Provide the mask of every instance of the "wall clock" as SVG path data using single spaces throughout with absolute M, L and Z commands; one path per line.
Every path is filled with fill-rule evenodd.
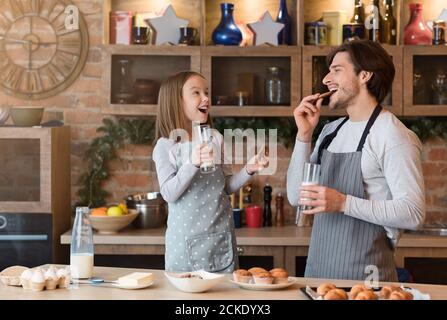
M 62 91 L 68 87 L 76 80 L 83 68 L 88 54 L 89 45 L 87 26 L 78 8 L 69 0 L 2 0 L 0 6 L 0 88 L 8 94 L 25 99 L 41 99 L 50 97 Z

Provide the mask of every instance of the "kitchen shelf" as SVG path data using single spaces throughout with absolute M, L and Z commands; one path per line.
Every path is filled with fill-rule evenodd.
M 293 108 L 289 106 L 232 106 L 213 106 L 211 110 L 211 115 L 214 117 L 271 117 L 288 117 L 292 116 L 293 112 Z
M 353 11 L 353 1 L 315 0 L 287 0 L 288 11 L 292 18 L 293 46 L 253 46 L 243 47 L 210 45 L 212 31 L 220 20 L 220 0 L 173 0 L 171 3 L 178 16 L 190 20 L 190 26 L 198 28 L 201 46 L 111 45 L 107 44 L 109 26 L 105 27 L 104 44 L 104 69 L 105 74 L 104 89 L 105 95 L 102 112 L 108 114 L 133 115 L 156 115 L 157 108 L 156 104 L 116 104 L 111 98 L 113 84 L 112 79 L 113 59 L 119 56 L 125 56 L 130 59 L 148 59 L 145 64 L 146 74 L 155 74 L 160 82 L 173 73 L 186 69 L 191 69 L 202 73 L 210 83 L 210 96 L 213 102 L 212 115 L 216 117 L 292 117 L 294 109 L 303 97 L 312 93 L 312 76 L 315 70 L 311 67 L 314 57 L 324 64 L 324 57 L 335 47 L 329 46 L 312 46 L 304 45 L 304 22 L 315 21 L 321 17 L 324 10 L 346 10 L 349 18 Z M 388 53 L 392 56 L 396 70 L 391 96 L 392 102 L 389 110 L 397 115 L 414 116 L 447 116 L 447 105 L 412 105 L 413 89 L 412 85 L 414 57 L 418 60 L 422 56 L 435 56 L 440 59 L 447 54 L 447 46 L 425 46 L 383 45 Z M 235 75 L 239 69 L 248 68 L 259 75 L 269 61 L 287 66 L 290 97 L 287 97 L 287 106 L 267 106 L 263 101 L 254 99 L 245 107 L 234 106 L 235 102 L 229 101 L 227 105 L 216 105 L 213 98 L 217 95 L 226 95 L 230 97 L 235 90 Z M 279 0 L 260 0 L 254 4 L 248 1 L 236 0 L 234 15 L 236 21 L 250 22 L 256 20 L 267 9 L 275 19 L 279 6 Z M 105 0 L 104 5 L 104 21 L 108 23 L 110 10 L 128 10 L 136 12 L 158 12 L 163 4 L 154 1 L 136 0 L 123 1 L 117 0 Z M 408 5 L 412 0 L 396 0 L 395 15 L 398 21 L 398 35 L 399 43 L 403 43 L 403 30 L 409 19 Z M 427 21 L 437 17 L 443 8 L 447 7 L 447 0 L 436 1 L 420 0 L 424 5 L 424 19 Z M 331 110 L 323 106 L 322 116 L 338 116 L 346 114 L 344 110 Z M 169 62 L 160 61 L 160 56 L 166 56 Z M 226 81 L 220 81 L 218 74 L 222 74 Z M 256 96 L 263 96 L 263 91 L 259 89 Z M 222 94 L 218 90 L 227 90 L 228 94 Z M 366 6 L 369 1 L 362 1 Z M 258 88 L 262 87 L 258 82 Z
M 405 67 L 404 78 L 404 89 L 405 95 L 403 96 L 404 108 L 404 115 L 413 116 L 447 116 L 447 104 L 439 105 L 430 103 L 430 85 L 433 80 L 438 67 L 444 67 L 444 70 L 447 74 L 447 46 L 405 46 L 404 51 L 404 63 Z M 414 90 L 413 83 L 414 69 L 416 64 L 419 64 L 419 69 L 426 81 L 426 86 L 427 98 L 425 104 L 415 104 L 414 97 Z M 428 59 L 426 63 L 420 59 L 423 58 Z

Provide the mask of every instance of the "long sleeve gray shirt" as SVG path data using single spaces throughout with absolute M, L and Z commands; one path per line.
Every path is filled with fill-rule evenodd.
M 365 199 L 357 198 L 347 194 L 344 214 L 372 223 L 384 226 L 388 236 L 394 245 L 397 244 L 400 234 L 400 229 L 416 229 L 422 224 L 425 218 L 425 192 L 421 161 L 421 143 L 415 134 L 404 126 L 392 113 L 387 111 L 380 114 L 370 131 L 362 151 L 361 168 L 366 195 Z M 309 162 L 316 163 L 319 145 L 324 137 L 334 131 L 343 118 L 341 118 L 326 125 L 323 129 L 312 153 L 310 143 L 306 143 L 296 140 L 287 175 L 287 193 L 289 202 L 296 207 L 299 201 L 299 191 L 301 183 L 304 163 Z M 368 121 L 353 122 L 348 120 L 342 127 L 327 150 L 331 152 L 343 153 L 355 151 Z
M 160 192 L 165 201 L 170 202 L 175 202 L 185 191 L 191 183 L 191 182 L 200 169 L 186 159 L 181 167 L 177 165 L 178 150 L 179 144 L 173 140 L 165 138 L 159 138 L 153 151 L 153 158 L 156 165 L 156 170 L 160 188 Z M 225 190 L 228 194 L 232 194 L 248 182 L 252 175 L 248 174 L 245 167 L 233 176 L 231 164 L 225 163 L 221 164 L 225 179 Z M 218 143 L 222 144 L 222 137 L 217 137 Z

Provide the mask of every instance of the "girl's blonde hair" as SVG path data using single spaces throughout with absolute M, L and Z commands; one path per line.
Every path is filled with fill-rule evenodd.
M 158 106 L 156 122 L 156 139 L 155 141 L 162 137 L 169 138 L 170 133 L 175 129 L 186 129 L 186 123 L 187 123 L 183 109 L 183 102 L 182 89 L 187 80 L 194 76 L 205 78 L 204 76 L 197 72 L 191 71 L 182 71 L 170 77 L 165 81 L 161 85 L 158 98 Z M 210 115 L 208 118 L 207 123 L 211 125 L 212 124 Z

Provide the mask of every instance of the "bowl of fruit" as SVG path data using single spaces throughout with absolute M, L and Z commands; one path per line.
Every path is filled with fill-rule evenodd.
M 101 234 L 113 234 L 126 227 L 139 215 L 138 211 L 134 209 L 128 209 L 125 204 L 121 204 L 117 205 L 113 205 L 108 207 L 103 207 L 95 208 L 91 209 L 90 214 L 90 220 L 93 228 L 97 230 Z

